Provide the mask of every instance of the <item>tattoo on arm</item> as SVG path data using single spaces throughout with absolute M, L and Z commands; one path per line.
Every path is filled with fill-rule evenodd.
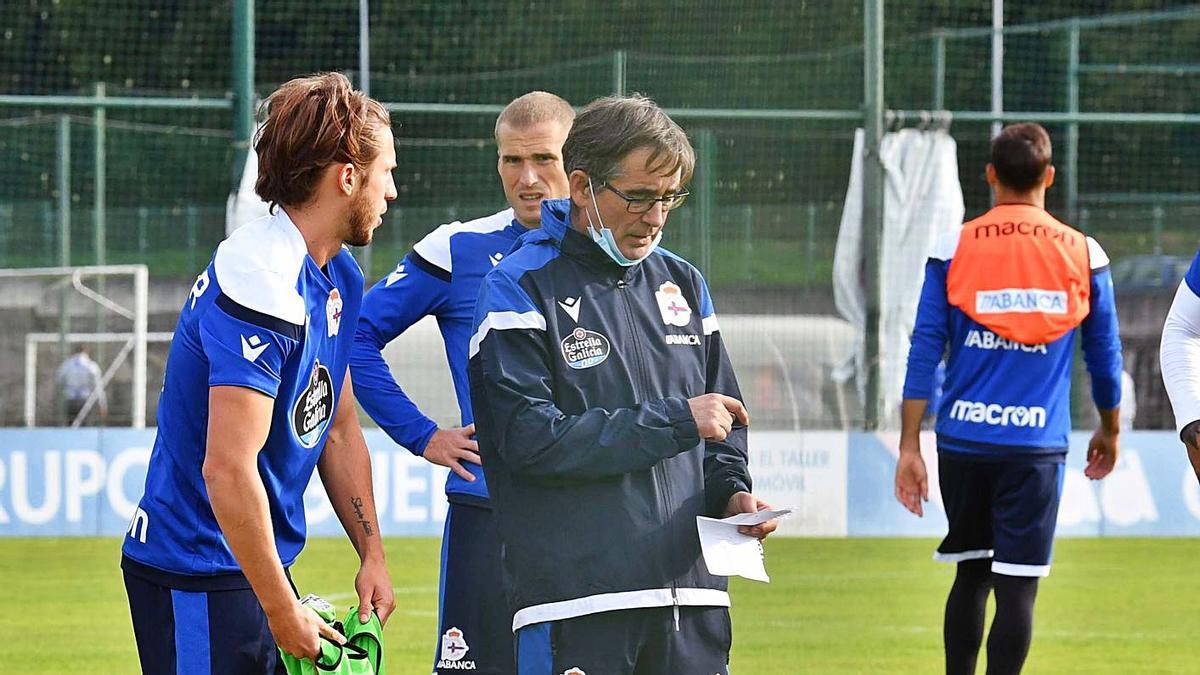
M 351 498 L 351 503 L 355 511 L 358 521 L 362 526 L 367 536 L 373 536 L 373 528 L 370 520 L 365 519 L 362 509 L 363 500 L 359 497 Z

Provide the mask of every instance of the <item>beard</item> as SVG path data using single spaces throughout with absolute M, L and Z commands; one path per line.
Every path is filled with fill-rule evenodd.
M 374 212 L 364 190 L 360 192 L 351 204 L 347 232 L 343 239 L 348 244 L 354 246 L 366 246 L 371 243 L 376 220 L 379 216 Z

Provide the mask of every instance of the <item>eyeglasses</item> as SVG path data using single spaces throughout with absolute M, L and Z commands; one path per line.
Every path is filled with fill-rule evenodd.
M 607 188 L 627 203 L 627 212 L 639 214 L 648 212 L 656 202 L 660 202 L 664 211 L 671 211 L 682 205 L 691 192 L 684 190 L 660 197 L 633 197 L 626 194 L 614 186 L 605 181 L 600 184 L 600 188 Z

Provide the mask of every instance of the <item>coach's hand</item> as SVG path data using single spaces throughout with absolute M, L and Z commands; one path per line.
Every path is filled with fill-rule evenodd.
M 925 463 L 918 446 L 916 449 L 901 447 L 895 475 L 895 496 L 902 505 L 911 512 L 922 518 L 923 510 L 922 502 L 928 501 L 928 481 Z
M 345 644 L 346 638 L 323 621 L 315 612 L 293 599 L 291 603 L 276 611 L 267 613 L 269 627 L 276 644 L 283 651 L 297 658 L 314 660 L 320 655 L 320 638 L 323 636 L 340 644 Z
M 749 424 L 748 412 L 742 403 L 737 399 L 717 393 L 710 393 L 687 400 L 701 437 L 707 440 L 722 441 L 727 437 L 736 423 L 745 426 Z
M 1090 439 L 1087 454 L 1087 465 L 1084 472 L 1087 477 L 1093 480 L 1099 480 L 1105 478 L 1115 467 L 1119 452 L 1119 432 L 1115 430 L 1107 430 L 1101 425 Z
M 476 432 L 472 423 L 466 427 L 436 430 L 421 455 L 431 463 L 450 468 L 456 474 L 469 482 L 475 482 L 475 476 L 462 465 L 463 461 L 481 465 L 477 442 L 470 437 Z
M 750 492 L 740 491 L 733 494 L 730 498 L 724 516 L 728 517 L 742 513 L 757 513 L 758 511 L 771 509 L 770 505 L 755 497 Z M 756 537 L 761 540 L 766 538 L 770 534 L 775 531 L 778 525 L 778 519 L 771 520 L 752 526 L 739 526 L 740 533 Z
M 381 560 L 369 559 L 362 563 L 355 580 L 355 586 L 359 599 L 359 606 L 358 610 L 360 622 L 366 624 L 369 620 L 372 610 L 378 615 L 381 625 L 385 624 L 395 608 L 394 590 L 386 564 Z

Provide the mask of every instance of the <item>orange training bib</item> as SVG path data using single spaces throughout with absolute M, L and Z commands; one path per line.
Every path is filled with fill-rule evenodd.
M 1090 288 L 1090 263 L 1085 235 L 1055 219 L 1043 209 L 1030 205 L 1008 204 L 995 207 L 982 216 L 965 224 L 947 274 L 947 291 L 949 303 L 1002 337 L 1024 344 L 1042 344 L 1059 338 L 1080 324 L 1089 312 Z

